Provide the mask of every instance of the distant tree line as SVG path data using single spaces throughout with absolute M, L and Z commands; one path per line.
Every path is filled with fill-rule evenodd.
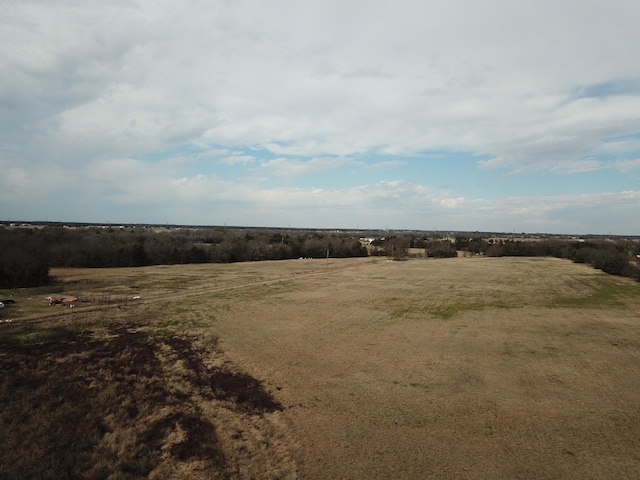
M 367 250 L 361 244 L 358 238 L 340 232 L 308 231 L 284 231 L 261 229 L 205 228 L 153 229 L 140 227 L 112 228 L 89 227 L 79 228 L 60 227 L 24 227 L 16 228 L 0 227 L 0 287 L 6 288 L 42 285 L 49 281 L 49 267 L 124 267 L 154 265 L 206 263 L 221 263 L 289 259 L 302 257 L 321 258 L 329 256 L 336 258 L 367 256 Z
M 29 287 L 48 284 L 49 280 L 49 269 L 53 267 L 123 267 L 157 265 L 207 263 L 222 263 L 301 258 L 341 258 L 380 255 L 399 260 L 407 259 L 408 248 L 424 249 L 426 257 L 439 258 L 456 257 L 459 251 L 488 256 L 550 256 L 588 264 L 607 273 L 633 278 L 640 281 L 640 267 L 636 257 L 640 252 L 640 243 L 627 240 L 588 240 L 582 241 L 554 238 L 531 241 L 506 239 L 493 239 L 480 236 L 457 235 L 454 240 L 410 233 L 378 234 L 368 250 L 353 233 L 329 231 L 210 227 L 198 228 L 94 227 L 67 228 L 59 226 L 9 228 L 0 225 L 0 288 Z
M 371 254 L 399 258 L 406 258 L 406 248 L 424 248 L 426 257 L 439 258 L 457 257 L 459 251 L 480 255 L 495 257 L 510 256 L 536 257 L 541 256 L 554 257 L 571 260 L 577 263 L 584 263 L 610 274 L 628 277 L 640 281 L 640 264 L 636 256 L 640 254 L 640 242 L 620 239 L 616 240 L 570 240 L 557 238 L 524 240 L 502 239 L 494 239 L 477 236 L 458 235 L 452 240 L 448 238 L 436 238 L 411 234 L 401 234 L 377 239 L 371 244 L 375 247 Z
M 458 236 L 455 240 L 455 249 L 493 257 L 508 256 L 524 256 L 529 257 L 546 256 L 572 260 L 573 262 L 588 264 L 609 274 L 627 277 L 640 281 L 640 267 L 636 257 L 640 252 L 640 243 L 628 240 L 580 240 L 548 239 L 536 241 L 507 240 L 487 240 L 482 238 Z

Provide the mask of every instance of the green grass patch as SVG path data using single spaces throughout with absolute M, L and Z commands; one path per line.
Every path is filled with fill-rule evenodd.
M 499 309 L 514 308 L 514 306 L 505 302 L 499 301 L 491 302 L 454 302 L 428 305 L 412 306 L 394 310 L 392 314 L 392 318 L 410 318 L 419 319 L 431 316 L 442 319 L 450 319 L 458 315 L 468 311 L 478 311 L 488 309 Z
M 156 328 L 149 331 L 149 336 L 154 337 L 168 337 L 172 336 L 176 334 L 176 328 L 158 327 L 160 328 Z
M 470 311 L 479 311 L 487 309 L 502 309 L 513 308 L 513 305 L 497 301 L 499 302 L 487 302 L 453 303 L 446 305 L 435 306 L 427 309 L 428 313 L 436 317 L 443 319 L 450 319 L 462 313 Z
M 589 282 L 587 294 L 576 297 L 557 297 L 550 306 L 565 307 L 583 308 L 602 307 L 624 307 L 631 299 L 640 299 L 640 285 L 632 284 L 616 284 L 603 279 L 600 279 Z

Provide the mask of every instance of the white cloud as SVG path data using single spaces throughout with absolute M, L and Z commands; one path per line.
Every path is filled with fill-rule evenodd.
M 614 167 L 622 173 L 629 173 L 640 169 L 640 158 L 636 159 L 630 160 L 619 160 L 614 163 Z
M 461 198 L 451 198 L 441 199 L 440 204 L 444 207 L 450 209 L 456 209 L 464 207 L 465 203 L 465 198 L 463 197 L 459 197 Z
M 602 163 L 596 160 L 576 160 L 576 161 L 564 163 L 559 164 L 557 167 L 552 168 L 552 171 L 557 173 L 564 174 L 569 174 L 589 172 L 599 170 L 603 168 Z
M 283 177 L 294 177 L 308 175 L 315 173 L 332 170 L 348 165 L 353 165 L 354 163 L 352 159 L 341 157 L 324 157 L 322 158 L 313 158 L 309 160 L 301 160 L 286 158 L 276 158 L 262 163 L 261 167 L 276 176 Z
M 573 92 L 580 86 L 621 78 L 640 77 L 636 57 L 632 39 L 639 36 L 630 20 L 636 7 L 629 3 L 618 9 L 594 5 L 569 8 L 552 1 L 514 7 L 506 1 L 480 7 L 473 3 L 434 6 L 408 0 L 394 5 L 324 2 L 307 4 L 304 9 L 287 0 L 264 6 L 244 2 L 196 4 L 187 3 L 181 8 L 163 1 L 101 5 L 68 2 L 62 8 L 33 3 L 19 8 L 4 28 L 9 71 L 26 75 L 60 124 L 62 138 L 94 138 L 96 150 L 110 143 L 130 151 L 157 148 L 171 143 L 204 141 L 222 145 L 262 145 L 277 154 L 310 155 L 348 155 L 376 149 L 404 153 L 446 148 L 477 152 L 503 158 L 511 168 L 538 161 L 535 150 L 522 149 L 522 140 L 543 131 L 570 130 L 557 134 L 559 156 L 567 139 L 580 137 L 586 125 L 592 135 L 594 122 L 603 126 L 635 119 L 638 96 L 572 99 Z M 36 28 L 17 29 L 27 23 Z M 615 23 L 616 36 L 609 33 Z
M 219 162 L 223 164 L 230 165 L 244 165 L 252 163 L 255 161 L 255 157 L 247 155 L 238 155 L 236 156 L 231 156 L 220 159 Z
M 230 154 L 230 150 L 225 148 L 226 149 L 211 149 L 199 154 L 199 158 L 203 158 L 204 159 L 208 158 L 212 158 L 224 156 Z
M 369 170 L 374 170 L 391 169 L 407 165 L 408 163 L 407 161 L 399 160 L 391 160 L 389 161 L 382 161 L 370 164 L 365 167 Z

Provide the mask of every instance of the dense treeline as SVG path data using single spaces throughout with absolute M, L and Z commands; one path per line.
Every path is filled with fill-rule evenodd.
M 96 227 L 76 228 L 53 227 L 35 228 L 12 228 L 0 227 L 0 244 L 2 251 L 0 258 L 0 287 L 22 287 L 40 285 L 47 283 L 49 267 L 116 267 L 200 263 L 219 263 L 287 259 L 303 257 L 324 258 L 328 255 L 334 258 L 366 256 L 368 251 L 360 243 L 359 239 L 339 232 L 285 232 L 261 229 L 191 228 L 178 229 L 122 228 L 100 228 Z
M 376 249 L 372 254 L 391 256 L 398 258 L 406 258 L 406 247 L 423 248 L 427 257 L 439 258 L 456 257 L 459 251 L 494 257 L 507 256 L 524 256 L 528 257 L 545 256 L 572 260 L 577 263 L 585 263 L 610 274 L 628 277 L 640 281 L 640 265 L 636 256 L 640 254 L 640 242 L 625 240 L 571 240 L 555 238 L 538 240 L 495 239 L 478 236 L 457 235 L 453 241 L 448 238 L 435 238 L 409 234 L 376 239 L 372 244 Z
M 454 257 L 461 251 L 488 256 L 551 256 L 588 264 L 607 273 L 630 277 L 640 281 L 640 267 L 635 257 L 640 253 L 640 243 L 626 240 L 585 240 L 546 239 L 537 241 L 486 238 L 479 236 L 457 236 L 453 242 L 448 239 L 402 233 L 376 237 L 368 251 L 356 236 L 343 232 L 225 228 L 186 228 L 156 229 L 141 227 L 93 227 L 67 228 L 60 226 L 8 228 L 0 226 L 0 288 L 25 287 L 48 284 L 50 267 L 116 267 L 200 263 L 220 263 L 301 258 L 339 258 L 381 255 L 401 260 L 407 258 L 407 248 L 423 248 L 426 256 L 438 258 Z
M 34 241 L 33 235 L 11 234 L 4 235 L 10 232 L 0 226 L 0 287 L 4 288 L 17 286 L 28 287 L 43 285 L 47 284 L 49 280 L 49 266 L 38 241 Z
M 13 251 L 4 251 L 0 253 L 0 288 L 25 287 L 31 287 L 49 284 L 49 265 L 37 255 L 27 252 L 11 250 Z
M 640 243 L 627 240 L 593 240 L 583 241 L 552 239 L 537 241 L 500 240 L 494 241 L 477 238 L 473 238 L 458 236 L 455 240 L 456 249 L 489 256 L 525 256 L 529 257 L 540 256 L 548 256 L 572 260 L 577 263 L 585 263 L 610 274 L 628 277 L 640 281 L 640 268 L 636 257 L 640 252 Z

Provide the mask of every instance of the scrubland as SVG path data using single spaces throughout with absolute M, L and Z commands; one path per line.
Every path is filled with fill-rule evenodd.
M 380 258 L 310 260 L 111 269 L 56 269 L 54 286 L 1 292 L 17 301 L 1 312 L 0 337 L 0 478 L 353 478 L 466 478 L 470 479 L 637 478 L 640 467 L 640 284 L 568 261 L 549 258 L 476 257 L 389 262 Z M 47 305 L 46 295 L 74 295 L 80 299 L 73 308 Z

